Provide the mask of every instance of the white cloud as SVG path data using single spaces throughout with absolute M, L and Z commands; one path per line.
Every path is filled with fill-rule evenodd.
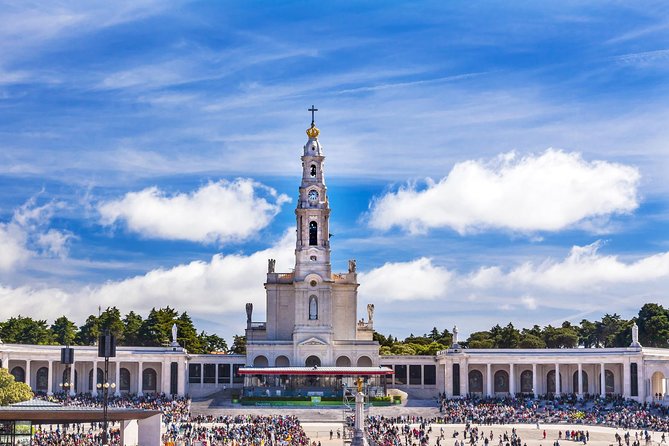
M 412 233 L 420 233 L 432 228 L 449 227 L 461 233 L 488 228 L 499 228 L 523 232 L 560 230 L 584 222 L 592 224 L 597 221 L 599 226 L 612 214 L 629 213 L 638 207 L 637 188 L 640 175 L 636 168 L 620 164 L 601 161 L 587 162 L 577 153 L 568 153 L 558 150 L 549 149 L 541 154 L 518 157 L 513 152 L 500 156 L 492 162 L 468 161 L 456 164 L 448 176 L 435 183 L 429 180 L 425 190 L 419 190 L 413 185 L 408 185 L 395 192 L 388 193 L 372 202 L 370 212 L 370 226 L 384 230 L 397 226 Z
M 147 237 L 166 239 L 176 239 L 203 242 L 226 242 L 246 239 L 268 225 L 281 208 L 282 204 L 290 200 L 286 195 L 277 193 L 274 189 L 248 179 L 239 179 L 232 181 L 212 182 L 189 194 L 180 193 L 169 196 L 154 186 L 141 191 L 128 193 L 121 199 L 100 204 L 98 208 L 103 225 L 111 225 L 119 221 L 124 221 L 129 230 Z
M 38 235 L 36 242 L 45 252 L 52 256 L 64 258 L 68 255 L 69 241 L 75 237 L 70 233 L 52 229 L 50 229 L 46 232 Z
M 360 273 L 360 293 L 368 300 L 392 301 L 399 300 L 432 299 L 445 296 L 452 275 L 444 268 L 433 265 L 431 259 L 423 257 L 410 262 L 387 263 L 366 273 Z
M 165 269 L 152 270 L 145 274 L 123 280 L 71 290 L 25 286 L 14 288 L 0 285 L 0 305 L 5 313 L 13 315 L 21 314 L 51 320 L 55 314 L 62 314 L 64 308 L 68 309 L 68 317 L 82 322 L 85 317 L 95 312 L 98 305 L 103 307 L 115 306 L 123 312 L 131 310 L 145 315 L 151 308 L 170 306 L 180 311 L 187 311 L 193 318 L 218 319 L 220 326 L 239 334 L 245 321 L 244 302 L 253 302 L 256 307 L 255 320 L 264 318 L 265 294 L 263 285 L 267 268 L 267 258 L 276 258 L 279 270 L 287 271 L 294 261 L 293 252 L 295 244 L 294 231 L 290 230 L 277 243 L 268 249 L 255 252 L 249 255 L 214 255 L 210 261 L 195 261 Z
M 26 246 L 26 234 L 19 226 L 13 223 L 6 224 L 0 223 L 0 271 L 8 271 L 12 269 L 17 265 L 25 261 L 30 257 L 30 253 Z
M 553 323 L 560 317 L 555 314 L 577 315 L 577 319 L 591 312 L 614 312 L 630 316 L 645 303 L 666 300 L 669 287 L 669 252 L 663 252 L 634 259 L 622 259 L 618 256 L 599 253 L 602 243 L 598 242 L 585 246 L 574 246 L 564 258 L 528 261 L 514 267 L 496 265 L 486 266 L 471 272 L 452 271 L 435 264 L 432 259 L 422 258 L 405 262 L 388 263 L 360 275 L 360 300 L 366 302 L 387 302 L 389 307 L 395 302 L 405 301 L 412 306 L 402 312 L 420 310 L 414 317 L 419 319 L 406 324 L 419 327 L 426 314 L 438 315 L 447 310 L 451 318 L 470 319 L 469 328 L 482 329 L 500 322 L 498 310 L 513 311 L 513 322 L 528 325 Z
M 62 203 L 53 201 L 41 206 L 36 205 L 37 197 L 36 195 L 14 211 L 12 218 L 9 222 L 5 223 L 0 222 L 0 272 L 6 272 L 14 269 L 36 255 L 66 257 L 69 241 L 74 237 L 70 234 L 53 229 L 46 229 L 55 211 L 63 206 Z
M 500 277 L 507 286 L 531 286 L 549 290 L 570 292 L 595 291 L 603 289 L 609 286 L 649 282 L 669 278 L 669 252 L 661 253 L 645 257 L 635 261 L 627 263 L 612 255 L 602 255 L 598 252 L 602 244 L 600 241 L 586 246 L 574 246 L 566 258 L 558 262 L 548 260 L 539 264 L 528 262 L 512 270 L 504 277 Z

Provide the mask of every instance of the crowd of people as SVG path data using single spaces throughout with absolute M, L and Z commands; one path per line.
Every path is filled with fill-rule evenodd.
M 439 403 L 441 417 L 447 424 L 468 423 L 487 425 L 494 424 L 537 423 L 570 423 L 590 425 L 601 425 L 629 429 L 647 429 L 664 432 L 669 430 L 669 407 L 657 404 L 640 403 L 616 397 L 609 397 L 603 400 L 598 398 L 579 400 L 572 396 L 566 396 L 561 398 L 542 400 L 521 397 L 513 398 L 472 398 L 448 400 L 442 396 Z
M 232 416 L 192 415 L 190 409 L 190 400 L 186 398 L 171 398 L 164 395 L 159 394 L 143 396 L 129 395 L 108 398 L 108 407 L 112 409 L 121 408 L 158 410 L 162 411 L 163 432 L 161 440 L 163 444 L 190 446 L 196 444 L 240 446 L 310 446 L 309 440 L 296 417 L 279 415 L 271 416 Z M 101 444 L 102 432 L 102 423 L 80 423 L 69 425 L 37 426 L 32 444 L 38 446 L 89 446 Z M 50 396 L 40 395 L 42 399 L 76 407 L 102 407 L 103 403 L 102 398 L 89 395 L 78 395 L 73 397 L 61 394 Z M 120 445 L 120 425 L 110 422 L 109 445 Z M 315 443 L 311 446 L 320 446 Z
M 589 440 L 588 424 L 645 431 L 645 435 L 617 435 L 615 441 L 621 446 L 638 446 L 648 437 L 647 430 L 669 432 L 669 407 L 660 405 L 642 404 L 618 398 L 578 400 L 567 396 L 555 399 L 536 400 L 531 398 L 470 398 L 449 400 L 440 395 L 438 402 L 439 416 L 431 417 L 410 416 L 394 417 L 372 416 L 367 419 L 367 433 L 374 446 L 451 446 L 446 442 L 453 441 L 456 446 L 526 446 L 515 429 L 504 433 L 495 438 L 491 429 L 488 435 L 486 425 L 534 424 L 539 429 L 541 424 L 582 424 L 585 429 L 561 431 L 558 438 L 586 444 Z M 253 416 L 249 415 L 223 416 L 191 414 L 190 400 L 186 398 L 174 398 L 158 395 L 110 397 L 108 403 L 110 408 L 124 408 L 160 410 L 163 414 L 163 444 L 190 446 L 196 444 L 242 446 L 321 446 L 309 441 L 297 417 L 280 415 L 268 416 Z M 70 425 L 37 427 L 33 441 L 36 446 L 59 446 L 63 445 L 86 446 L 100 444 L 101 426 L 97 422 Z M 81 394 L 71 398 L 64 395 L 41 397 L 51 401 L 79 407 L 102 407 L 102 398 Z M 466 427 L 461 433 L 455 430 L 449 440 L 443 426 L 433 433 L 433 425 L 460 424 Z M 120 443 L 119 425 L 110 424 L 110 444 L 115 445 Z

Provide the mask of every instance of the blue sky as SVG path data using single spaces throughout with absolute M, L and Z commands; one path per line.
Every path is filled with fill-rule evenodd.
M 376 303 L 376 330 L 400 336 L 459 325 L 463 334 L 510 321 L 519 326 L 601 317 L 607 311 L 631 317 L 645 301 L 666 303 L 669 283 L 669 128 L 669 6 L 664 2 L 337 2 L 135 2 L 0 2 L 0 300 L 3 318 L 20 314 L 52 320 L 64 313 L 80 323 L 100 305 L 143 312 L 165 304 L 190 312 L 200 327 L 229 338 L 243 329 L 245 301 L 255 302 L 259 319 L 264 310 L 263 281 L 267 257 L 275 257 L 280 271 L 292 267 L 294 209 L 300 172 L 299 156 L 310 120 L 307 108 L 315 103 L 325 152 L 327 181 L 332 209 L 334 269 L 345 270 L 348 258 L 357 259 L 361 282 L 359 304 Z

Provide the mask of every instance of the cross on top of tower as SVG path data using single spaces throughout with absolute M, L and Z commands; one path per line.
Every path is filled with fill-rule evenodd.
M 315 108 L 313 104 L 310 109 L 307 110 L 310 111 L 312 115 L 312 123 L 311 121 L 312 126 L 314 125 L 315 121 L 315 112 L 319 110 Z

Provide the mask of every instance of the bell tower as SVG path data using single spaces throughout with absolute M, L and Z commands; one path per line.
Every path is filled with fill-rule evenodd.
M 309 110 L 312 114 L 312 120 L 311 125 L 306 131 L 308 139 L 303 148 L 302 163 L 302 180 L 299 189 L 299 198 L 295 212 L 296 216 L 297 231 L 295 277 L 296 282 L 304 280 L 306 276 L 313 273 L 318 275 L 325 281 L 331 281 L 331 268 L 329 234 L 329 225 L 330 209 L 324 175 L 324 160 L 323 149 L 318 138 L 320 131 L 316 126 L 314 113 L 318 110 L 313 107 Z

